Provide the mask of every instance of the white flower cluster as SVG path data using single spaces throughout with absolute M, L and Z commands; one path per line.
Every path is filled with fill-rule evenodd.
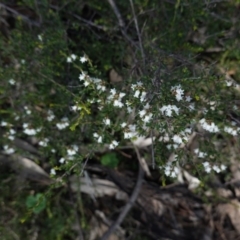
M 32 113 L 28 106 L 24 106 L 24 110 L 25 109 L 27 115 L 30 115 Z
M 102 92 L 106 91 L 106 87 L 104 81 L 100 80 L 102 79 L 91 77 L 92 84 L 93 83 L 96 87 L 96 89 L 102 91 Z
M 200 151 L 198 148 L 194 150 L 195 154 L 199 157 L 197 158 L 205 158 L 207 155 L 207 153 Z
M 173 105 L 166 105 L 162 107 L 161 106 L 160 110 L 162 113 L 163 114 L 168 117 L 171 117 L 174 112 L 175 112 L 175 114 L 179 115 L 179 108 L 177 106 Z
M 220 166 L 216 165 L 212 165 L 212 167 L 209 162 L 204 162 L 202 163 L 204 168 L 207 173 L 209 173 L 213 170 L 218 173 L 219 173 L 226 170 L 227 169 L 226 165 L 221 164 Z
M 47 121 L 51 122 L 55 117 L 54 113 L 50 110 L 48 110 L 47 115 Z
M 106 87 L 104 81 L 100 80 L 102 79 L 91 77 L 86 73 L 82 71 L 82 72 L 79 76 L 79 80 L 82 81 L 84 81 L 84 86 L 86 87 L 92 84 L 93 85 L 95 86 L 97 90 L 99 90 L 103 92 L 106 91 Z
M 11 128 L 11 130 L 10 128 L 7 134 L 7 138 L 12 141 L 14 140 L 16 132 L 15 130 Z
M 107 99 L 108 104 L 109 103 L 112 103 L 113 105 L 113 106 L 121 108 L 125 105 L 122 102 L 122 98 L 127 94 L 120 92 L 121 93 L 117 93 L 116 89 L 114 88 L 110 90 L 110 94 Z
M 4 121 L 3 122 L 2 120 L 0 125 L 4 127 L 5 126 L 11 125 L 10 124 Z
M 44 140 L 39 141 L 39 143 L 38 144 L 43 147 L 47 147 L 48 145 L 49 139 L 47 138 L 42 139 Z
M 102 143 L 102 138 L 103 140 L 102 135 L 101 137 L 98 133 L 94 133 L 93 135 L 95 139 L 96 139 L 98 143 Z
M 130 139 L 138 137 L 138 133 L 136 129 L 136 125 L 132 124 L 128 125 L 127 127 L 125 126 L 124 125 L 125 130 L 124 128 L 124 138 L 126 139 Z
M 181 87 L 181 85 L 177 85 L 179 86 L 175 86 L 171 87 L 171 90 L 175 96 L 176 100 L 179 101 L 183 100 L 184 92 L 184 91 Z
M 24 123 L 23 126 L 23 130 L 24 128 L 23 132 L 28 135 L 33 136 L 37 134 L 37 133 L 41 131 L 41 128 L 33 129 L 35 128 L 30 127 L 28 123 Z
M 8 145 L 4 145 L 3 147 L 4 149 L 4 153 L 8 155 L 12 154 L 16 151 Z
M 164 171 L 165 175 L 172 178 L 176 178 L 178 176 L 179 172 L 179 168 L 175 166 L 172 166 L 172 163 L 167 163 L 165 166 L 161 167 L 160 168 L 160 169 L 164 169 Z
M 188 142 L 190 134 L 191 134 L 192 130 L 190 128 L 186 128 L 183 132 L 182 130 L 179 134 L 172 135 L 174 136 L 171 138 L 173 142 L 173 144 L 168 144 L 167 147 L 169 149 L 176 149 L 180 147 L 182 143 L 187 142 Z M 163 141 L 165 142 L 170 141 L 169 135 L 167 134 L 166 134 L 158 140 Z
M 60 158 L 59 163 L 63 164 L 64 163 L 66 162 L 64 161 L 73 160 L 75 155 L 78 153 L 79 147 L 77 145 L 73 145 L 67 148 L 67 152 L 66 156 Z
M 238 134 L 238 130 L 239 132 L 240 128 L 236 129 L 233 129 L 235 128 L 225 126 L 224 129 L 225 132 L 228 133 L 233 136 L 237 136 Z
M 74 61 L 78 58 L 75 54 L 71 54 L 68 58 L 67 56 L 67 61 L 68 63 L 72 63 Z M 87 62 L 88 60 L 87 56 L 85 55 L 79 58 L 79 59 L 81 63 Z
M 13 141 L 15 137 L 16 131 L 12 128 L 10 128 L 6 134 L 5 136 L 10 140 Z M 4 121 L 1 121 L 0 126 L 4 127 L 8 126 L 12 126 L 13 125 Z
M 211 124 L 208 123 L 205 118 L 204 118 L 199 121 L 199 122 L 203 129 L 205 129 L 205 130 L 210 132 L 215 133 L 219 132 L 219 130 L 218 126 L 215 125 L 215 123 L 211 122 Z
M 150 112 L 151 108 L 150 110 L 150 106 L 148 103 L 144 106 L 143 110 L 139 111 L 139 116 L 143 119 L 141 120 L 145 123 L 148 123 L 152 118 L 153 114 Z
M 72 145 L 71 147 L 67 148 L 67 155 L 69 156 L 73 156 L 77 154 L 78 150 L 79 149 L 77 145 Z
M 72 106 L 71 105 L 71 110 L 75 112 L 78 111 L 80 111 L 82 108 L 77 104 Z
M 147 95 L 146 91 L 144 91 L 143 83 L 139 81 L 140 82 L 135 83 L 137 84 L 132 84 L 131 87 L 134 92 L 134 95 L 132 95 L 136 98 L 139 98 L 141 102 L 145 101 L 146 99 L 146 95 Z
M 109 149 L 113 149 L 117 147 L 119 144 L 116 140 L 114 140 L 110 143 L 109 148 Z
M 64 129 L 69 126 L 69 121 L 67 117 L 65 117 L 61 119 L 61 122 L 56 124 L 56 127 L 60 130 Z

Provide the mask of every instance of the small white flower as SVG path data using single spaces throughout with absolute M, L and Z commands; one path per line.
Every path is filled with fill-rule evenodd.
M 105 125 L 108 125 L 106 126 L 110 125 L 110 119 L 109 118 L 105 118 L 103 121 Z
M 59 163 L 63 164 L 65 162 L 65 158 L 61 157 L 63 158 L 60 158 Z
M 224 171 L 227 169 L 227 166 L 222 164 L 221 163 L 220 168 L 223 172 Z
M 52 175 L 56 175 L 56 171 L 53 167 L 50 171 L 51 176 Z
M 89 86 L 90 82 L 85 80 L 84 85 L 85 87 Z
M 191 128 L 187 128 L 183 131 L 187 134 L 191 134 L 192 132 Z
M 98 133 L 95 132 L 93 135 L 96 139 L 97 138 L 99 137 Z
M 125 105 L 122 103 L 122 102 L 118 100 L 114 100 L 113 105 L 113 106 L 121 108 Z
M 71 57 L 67 57 L 67 62 L 70 63 L 72 62 L 72 58 Z
M 87 75 L 83 72 L 79 75 L 79 80 L 81 81 L 85 79 Z
M 159 139 L 159 141 L 168 142 L 170 141 L 170 138 L 168 134 L 166 132 L 166 135 L 165 133 L 163 137 L 162 135 Z
M 128 123 L 125 122 L 121 123 L 120 127 L 121 126 L 123 128 L 124 128 L 128 125 L 126 124 Z
M 14 149 L 9 147 L 8 145 L 4 145 L 3 147 L 4 149 L 4 153 L 9 155 L 15 152 L 15 150 Z
M 99 86 L 101 86 L 100 90 L 104 92 L 105 90 L 106 92 L 106 86 L 102 85 Z
M 143 83 L 140 81 L 138 81 L 136 85 L 139 87 L 143 86 Z
M 142 103 L 145 99 L 147 94 L 144 90 L 141 95 L 140 100 Z
M 76 60 L 77 56 L 75 54 L 71 54 L 71 56 L 70 56 L 72 60 Z
M 142 117 L 147 113 L 145 109 L 144 109 L 140 111 L 139 112 L 140 117 Z
M 27 115 L 30 115 L 31 114 L 31 110 L 27 107 L 29 106 L 24 106 L 24 108 L 26 112 Z
M 188 103 L 189 102 L 193 99 L 189 96 L 186 96 L 185 99 Z
M 73 155 L 77 154 L 78 148 L 78 146 L 76 145 L 72 145 L 74 146 L 70 146 L 72 147 L 67 149 L 67 153 L 69 156 L 73 156 Z
M 51 149 L 51 151 L 52 153 L 56 153 L 56 150 L 55 149 Z
M 40 40 L 42 42 L 43 41 L 42 36 L 43 35 L 38 35 L 39 42 Z
M 35 129 L 31 128 L 25 128 L 23 132 L 28 135 L 33 136 L 37 134 L 37 131 Z
M 174 142 L 178 144 L 181 144 L 183 142 L 181 137 L 178 135 L 174 135 L 172 139 L 173 141 Z
M 9 82 L 11 85 L 15 85 L 16 81 L 14 79 L 10 79 Z
M 47 121 L 51 122 L 55 117 L 55 116 L 51 110 L 48 110 L 47 115 Z
M 25 64 L 26 63 L 25 59 L 21 59 L 21 64 Z
M 196 104 L 192 103 L 188 106 L 188 108 L 190 111 L 194 111 L 195 109 L 195 105 Z
M 112 95 L 116 95 L 116 89 L 114 88 L 110 90 L 110 92 Z
M 136 90 L 134 94 L 135 99 L 136 98 L 139 98 L 140 92 L 139 90 Z
M 113 140 L 109 146 L 109 149 L 113 149 L 118 146 L 119 143 L 117 141 Z
M 43 147 L 47 147 L 49 140 L 50 139 L 46 138 L 40 141 L 39 142 L 38 144 Z
M 145 115 L 143 119 L 142 118 L 143 122 L 145 122 L 146 123 L 150 121 L 152 117 L 152 113 L 148 113 L 148 115 Z
M 7 122 L 3 121 L 1 122 L 1 126 L 7 126 L 9 124 Z
M 131 132 L 124 132 L 124 138 L 127 139 L 131 139 L 133 137 Z
M 85 56 L 81 56 L 83 57 L 80 57 L 80 62 L 83 63 L 87 61 L 88 60 Z
M 15 136 L 11 135 L 8 135 L 8 139 L 12 141 L 15 139 Z
M 75 105 L 71 107 L 71 110 L 75 112 L 82 109 L 80 106 L 76 105 Z
M 136 84 L 132 84 L 131 87 L 132 90 L 136 90 L 135 89 L 137 85 Z
M 68 118 L 62 118 L 60 123 L 57 123 L 56 125 L 59 130 L 65 129 L 65 128 L 69 126 Z
M 15 121 L 18 121 L 20 118 L 17 114 L 14 118 Z
M 122 92 L 119 94 L 119 98 L 121 99 L 127 94 Z
M 164 114 L 169 117 L 171 117 L 174 111 L 178 116 L 179 112 L 179 108 L 174 105 L 167 105 L 163 106 L 161 109 L 160 107 L 160 112 L 161 110 L 162 114 Z
M 219 166 L 215 165 L 214 164 L 212 168 L 215 172 L 220 173 L 221 172 L 221 168 L 220 170 Z
M 99 138 L 97 140 L 98 143 L 102 143 L 102 136 L 99 136 Z
M 196 155 L 200 158 L 205 158 L 207 155 L 207 153 L 201 152 L 197 147 L 194 151 Z
M 206 172 L 209 173 L 210 173 L 212 169 L 209 163 L 210 162 L 204 162 L 202 163 L 204 167 Z
M 231 86 L 233 85 L 233 82 L 230 80 L 225 80 L 226 86 L 230 87 Z
M 198 155 L 199 158 L 205 158 L 207 155 L 207 153 L 201 152 L 199 152 Z

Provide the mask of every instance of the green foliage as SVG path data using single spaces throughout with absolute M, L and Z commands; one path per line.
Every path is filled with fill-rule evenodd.
M 31 210 L 35 213 L 38 214 L 43 211 L 46 207 L 46 203 L 47 201 L 44 195 L 40 193 L 39 193 L 34 196 L 35 195 L 29 195 L 26 200 L 26 204 L 27 208 Z
M 51 172 L 51 177 L 70 174 L 74 171 L 80 173 L 82 164 L 97 152 L 105 150 L 99 162 L 106 167 L 115 168 L 119 167 L 119 160 L 117 154 L 107 150 L 127 145 L 142 136 L 147 137 L 151 132 L 156 133 L 156 141 L 161 138 L 168 139 L 154 144 L 155 160 L 163 175 L 162 181 L 166 183 L 166 160 L 172 152 L 177 156 L 171 169 L 173 173 L 177 162 L 187 167 L 195 174 L 204 175 L 204 182 L 208 177 L 202 165 L 202 159 L 197 159 L 196 154 L 176 147 L 173 139 L 174 135 L 181 136 L 183 143 L 187 142 L 184 131 L 189 127 L 193 131 L 198 131 L 199 120 L 204 119 L 208 127 L 213 123 L 220 128 L 219 134 L 227 143 L 231 137 L 223 129 L 231 124 L 226 116 L 227 109 L 239 113 L 238 107 L 232 107 L 238 94 L 233 87 L 227 87 L 224 73 L 230 70 L 235 74 L 236 84 L 240 81 L 239 61 L 240 57 L 237 12 L 239 1 L 212 3 L 208 1 L 177 1 L 141 0 L 133 1 L 141 36 L 141 45 L 129 0 L 115 1 L 125 24 L 124 28 L 119 27 L 118 19 L 107 1 L 47 1 L 24 0 L 15 2 L 19 8 L 9 5 L 16 12 L 24 10 L 18 14 L 11 13 L 5 21 L 10 21 L 5 33 L 1 31 L 0 40 L 0 95 L 0 108 L 2 137 L 0 143 L 8 150 L 13 150 L 17 154 L 32 155 L 15 147 L 11 137 L 19 138 L 32 142 L 39 152 L 39 156 L 46 162 L 41 165 Z M 25 238 L 30 216 L 22 214 L 26 209 L 35 213 L 34 220 L 45 226 L 41 239 L 74 239 L 74 233 L 71 231 L 74 213 L 67 203 L 60 203 L 63 192 L 53 198 L 46 199 L 45 194 L 28 195 L 31 187 L 26 186 L 27 192 L 20 192 L 16 199 L 11 199 L 9 186 L 0 187 L 5 196 L 1 196 L 1 201 L 6 203 L 10 209 L 19 213 L 19 217 L 13 217 L 7 224 L 18 232 L 21 239 Z M 202 139 L 199 145 L 199 154 L 207 153 L 212 164 L 228 164 L 228 151 L 224 149 L 216 149 L 215 144 L 218 140 L 215 134 L 210 132 L 206 139 Z M 109 81 L 108 72 L 113 67 L 123 76 L 123 81 L 116 83 Z M 184 91 L 184 97 L 192 97 L 189 102 L 176 100 L 176 86 L 180 86 Z M 171 118 L 159 109 L 171 105 L 180 109 L 180 114 L 173 112 Z M 147 101 L 141 100 L 139 96 L 146 92 Z M 152 114 L 149 120 L 143 118 L 148 114 Z M 82 57 L 86 57 L 86 62 L 78 61 Z M 23 225 L 19 224 L 19 219 L 25 219 Z M 117 107 L 118 100 L 122 103 L 123 107 Z M 85 75 L 80 82 L 79 78 L 81 74 Z M 46 222 L 40 220 L 41 214 Z M 7 5 L 10 1 L 1 1 Z M 137 82 L 143 84 L 134 87 Z M 151 106 L 145 109 L 148 102 Z M 223 69 L 219 77 L 219 69 Z M 28 134 L 30 130 L 36 134 Z M 3 201 L 6 196 L 9 201 Z
M 101 155 L 101 164 L 107 167 L 114 168 L 116 168 L 118 166 L 119 162 L 119 160 L 116 154 L 117 153 L 111 152 L 113 153 L 108 153 L 103 155 L 102 157 Z

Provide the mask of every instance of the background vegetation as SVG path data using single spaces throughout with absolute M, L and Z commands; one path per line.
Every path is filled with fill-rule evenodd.
M 108 239 L 236 239 L 240 236 L 239 223 L 230 213 L 238 211 L 239 151 L 239 91 L 240 71 L 239 67 L 240 53 L 240 2 L 236 0 L 229 1 L 131 0 L 114 1 L 20 0 L 10 0 L 0 2 L 0 90 L 1 144 L 0 167 L 0 239 L 100 239 L 122 211 L 127 196 L 117 197 L 102 190 L 92 192 L 84 185 L 97 179 L 112 181 L 121 193 L 131 196 L 138 175 L 137 168 L 143 166 L 145 174 L 143 190 L 134 207 L 121 226 L 119 232 Z M 171 199 L 176 199 L 176 206 L 163 211 L 159 204 L 140 198 L 153 196 L 151 192 L 153 187 L 164 192 L 170 190 Z M 201 224 L 190 218 L 186 208 L 194 212 L 199 207 L 209 219 L 204 219 L 196 214 Z M 181 109 L 179 114 L 173 109 L 171 119 L 163 107 L 172 105 Z M 187 100 L 183 102 L 177 98 L 182 89 Z M 188 216 L 192 222 L 188 225 L 184 222 Z M 141 213 L 152 207 L 154 212 Z M 164 200 L 159 197 L 161 206 L 165 206 Z M 218 207 L 222 207 L 222 215 L 217 211 Z M 115 107 L 123 101 L 124 107 Z M 147 107 L 147 102 L 151 104 L 150 111 Z M 161 223 L 163 216 L 167 222 Z M 80 184 L 76 179 L 81 176 Z M 140 99 L 146 92 L 146 98 Z M 207 206 L 212 206 L 207 213 Z

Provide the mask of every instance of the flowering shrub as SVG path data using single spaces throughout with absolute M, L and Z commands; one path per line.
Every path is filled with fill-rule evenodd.
M 6 129 L 5 136 L 4 152 L 9 155 L 16 151 L 11 144 L 16 134 L 15 128 L 21 123 L 22 133 L 18 132 L 18 136 L 36 136 L 38 145 L 46 154 L 46 147 L 49 155 L 54 157 L 57 150 L 59 161 L 52 161 L 50 173 L 54 175 L 62 169 L 61 165 L 73 160 L 78 160 L 81 154 L 79 150 L 79 141 L 56 142 L 55 138 L 66 134 L 71 139 L 81 132 L 93 142 L 89 147 L 89 154 L 95 146 L 108 146 L 109 150 L 123 147 L 130 142 L 136 145 L 137 140 L 146 138 L 153 134 L 151 141 L 148 145 L 153 144 L 155 151 L 159 153 L 154 160 L 161 169 L 165 169 L 165 175 L 175 177 L 174 171 L 175 167 L 170 172 L 171 164 L 167 160 L 166 152 L 175 153 L 174 161 L 178 161 L 178 154 L 182 159 L 184 154 L 189 154 L 185 148 L 194 132 L 203 135 L 208 132 L 213 140 L 216 134 L 235 136 L 239 134 L 240 128 L 236 126 L 236 122 L 227 120 L 225 101 L 228 97 L 230 102 L 232 97 L 230 93 L 240 86 L 231 80 L 225 80 L 224 75 L 221 79 L 214 77 L 199 78 L 185 77 L 181 79 L 176 78 L 169 80 L 163 78 L 158 80 L 156 75 L 141 76 L 138 80 L 133 79 L 125 80 L 122 87 L 110 85 L 107 81 L 96 77 L 97 73 L 91 61 L 87 55 L 79 56 L 72 54 L 66 57 L 66 61 L 70 69 L 79 71 L 79 78 L 73 92 L 68 92 L 67 88 L 53 81 L 53 88 L 57 88 L 63 95 L 70 99 L 71 104 L 61 108 L 69 111 L 69 116 L 60 114 L 57 108 L 44 106 L 44 108 L 35 105 L 24 105 L 21 114 L 11 111 L 12 123 L 2 119 L 1 126 Z M 206 159 L 210 157 L 213 161 L 216 156 L 213 148 L 210 156 L 201 146 L 193 151 L 191 156 Z M 9 78 L 9 91 L 15 87 L 22 89 L 21 83 L 18 79 Z M 227 168 L 224 164 L 212 165 L 212 169 L 218 172 Z M 208 173 L 211 165 L 207 162 L 202 162 L 203 166 Z M 37 115 L 42 118 L 35 123 L 31 122 Z M 237 110 L 237 105 L 231 105 L 232 110 Z M 24 68 L 26 60 L 20 68 Z M 222 92 L 226 93 L 222 100 Z M 97 109 L 94 115 L 93 108 Z M 164 167 L 163 161 L 168 165 Z M 209 95 L 210 91 L 215 94 Z M 186 71 L 185 67 L 181 71 Z
M 178 179 L 182 169 L 186 169 L 192 174 L 203 180 L 212 174 L 224 171 L 229 167 L 229 153 L 222 147 L 221 142 L 236 141 L 240 130 L 238 116 L 240 110 L 236 100 L 239 93 L 239 84 L 228 75 L 226 69 L 231 68 L 232 61 L 226 59 L 239 59 L 238 42 L 235 38 L 229 40 L 233 30 L 239 28 L 224 25 L 224 29 L 232 29 L 226 39 L 226 52 L 216 65 L 209 66 L 195 57 L 205 49 L 209 50 L 222 33 L 222 22 L 215 23 L 214 18 L 217 14 L 205 11 L 207 7 L 203 2 L 199 1 L 189 5 L 178 0 L 174 8 L 171 1 L 136 1 L 135 6 L 139 8 L 139 25 L 143 26 L 142 39 L 136 40 L 131 27 L 116 27 L 116 19 L 114 13 L 109 14 L 106 3 L 93 0 L 86 3 L 87 7 L 94 9 L 95 13 L 93 22 L 77 17 L 77 9 L 66 1 L 61 8 L 40 5 L 36 12 L 40 11 L 44 20 L 43 28 L 35 28 L 27 31 L 23 21 L 31 21 L 27 18 L 16 17 L 16 25 L 11 31 L 6 41 L 0 38 L 1 62 L 1 111 L 0 123 L 2 134 L 1 142 L 3 154 L 10 157 L 19 154 L 29 157 L 44 168 L 53 179 L 64 180 L 67 172 L 76 171 L 81 175 L 88 161 L 97 152 L 105 153 L 99 162 L 106 166 L 117 167 L 120 161 L 114 153 L 127 148 L 152 148 L 145 155 L 149 165 L 161 172 L 163 183 L 166 178 L 172 181 Z M 119 66 L 123 73 L 118 83 L 111 82 L 105 74 L 109 70 Z M 16 143 L 19 139 L 31 143 L 30 152 L 18 147 Z M 129 11 L 129 2 L 117 2 L 125 14 Z M 208 36 L 196 37 L 197 32 L 202 34 L 201 23 L 209 30 Z M 221 6 L 222 16 L 218 21 L 232 15 Z M 34 9 L 35 1 L 26 1 L 30 7 Z M 126 14 L 126 21 L 135 22 Z M 238 9 L 231 3 L 229 9 Z M 85 20 L 79 24 L 76 20 Z M 41 210 L 49 207 L 45 204 Z M 39 158 L 47 160 L 42 163 Z M 186 18 L 187 13 L 192 16 Z

